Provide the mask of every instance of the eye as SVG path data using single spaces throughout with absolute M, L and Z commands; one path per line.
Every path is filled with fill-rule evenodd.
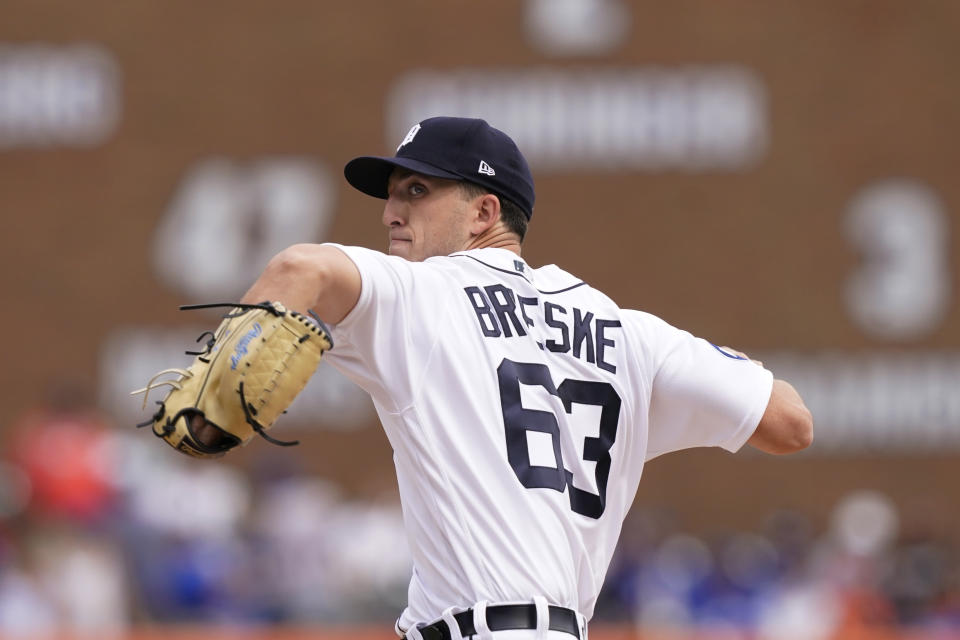
M 425 194 L 427 191 L 426 187 L 422 184 L 418 182 L 413 182 L 415 183 L 411 183 L 408 189 L 409 194 L 414 196 L 421 195 Z

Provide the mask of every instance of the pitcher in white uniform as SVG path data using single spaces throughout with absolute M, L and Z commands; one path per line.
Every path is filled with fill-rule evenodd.
M 362 192 L 386 200 L 381 219 L 389 234 L 388 253 L 331 244 L 294 246 L 275 256 L 243 301 L 275 300 L 302 312 L 312 311 L 331 326 L 335 346 L 324 358 L 370 394 L 393 450 L 407 535 L 414 562 L 407 606 L 397 621 L 397 633 L 414 639 L 443 640 L 467 637 L 582 639 L 646 461 L 669 451 L 715 445 L 734 452 L 745 444 L 776 454 L 802 450 L 812 441 L 812 418 L 794 388 L 742 354 L 709 343 L 644 312 L 622 309 L 602 292 L 556 266 L 530 267 L 521 256 L 522 242 L 534 209 L 534 183 L 525 158 L 510 138 L 481 119 L 437 117 L 415 124 L 392 157 L 358 157 L 344 167 L 347 181 Z

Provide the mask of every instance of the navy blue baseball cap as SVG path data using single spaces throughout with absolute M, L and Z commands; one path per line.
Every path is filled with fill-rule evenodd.
M 363 193 L 382 199 L 388 198 L 388 177 L 397 166 L 429 176 L 475 183 L 519 206 L 529 220 L 532 216 L 535 196 L 533 179 L 528 164 L 517 146 L 509 136 L 480 119 L 449 117 L 434 117 L 422 121 L 411 128 L 404 138 L 393 157 L 364 156 L 353 159 L 345 165 L 344 176 L 350 184 Z

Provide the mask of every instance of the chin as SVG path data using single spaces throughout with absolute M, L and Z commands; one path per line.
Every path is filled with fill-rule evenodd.
M 392 256 L 405 257 L 408 252 L 409 246 L 407 243 L 402 243 L 394 241 L 391 241 L 388 246 L 387 250 L 387 254 Z

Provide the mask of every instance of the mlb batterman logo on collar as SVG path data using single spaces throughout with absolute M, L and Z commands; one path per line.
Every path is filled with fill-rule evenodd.
M 362 156 L 348 162 L 343 171 L 348 182 L 359 191 L 386 200 L 388 179 L 394 168 L 400 167 L 429 176 L 455 180 L 465 180 L 486 188 L 502 198 L 509 199 L 523 210 L 528 220 L 532 217 L 535 195 L 533 179 L 528 164 L 517 146 L 509 136 L 480 119 L 449 117 L 433 117 L 414 125 L 405 136 L 393 157 Z

